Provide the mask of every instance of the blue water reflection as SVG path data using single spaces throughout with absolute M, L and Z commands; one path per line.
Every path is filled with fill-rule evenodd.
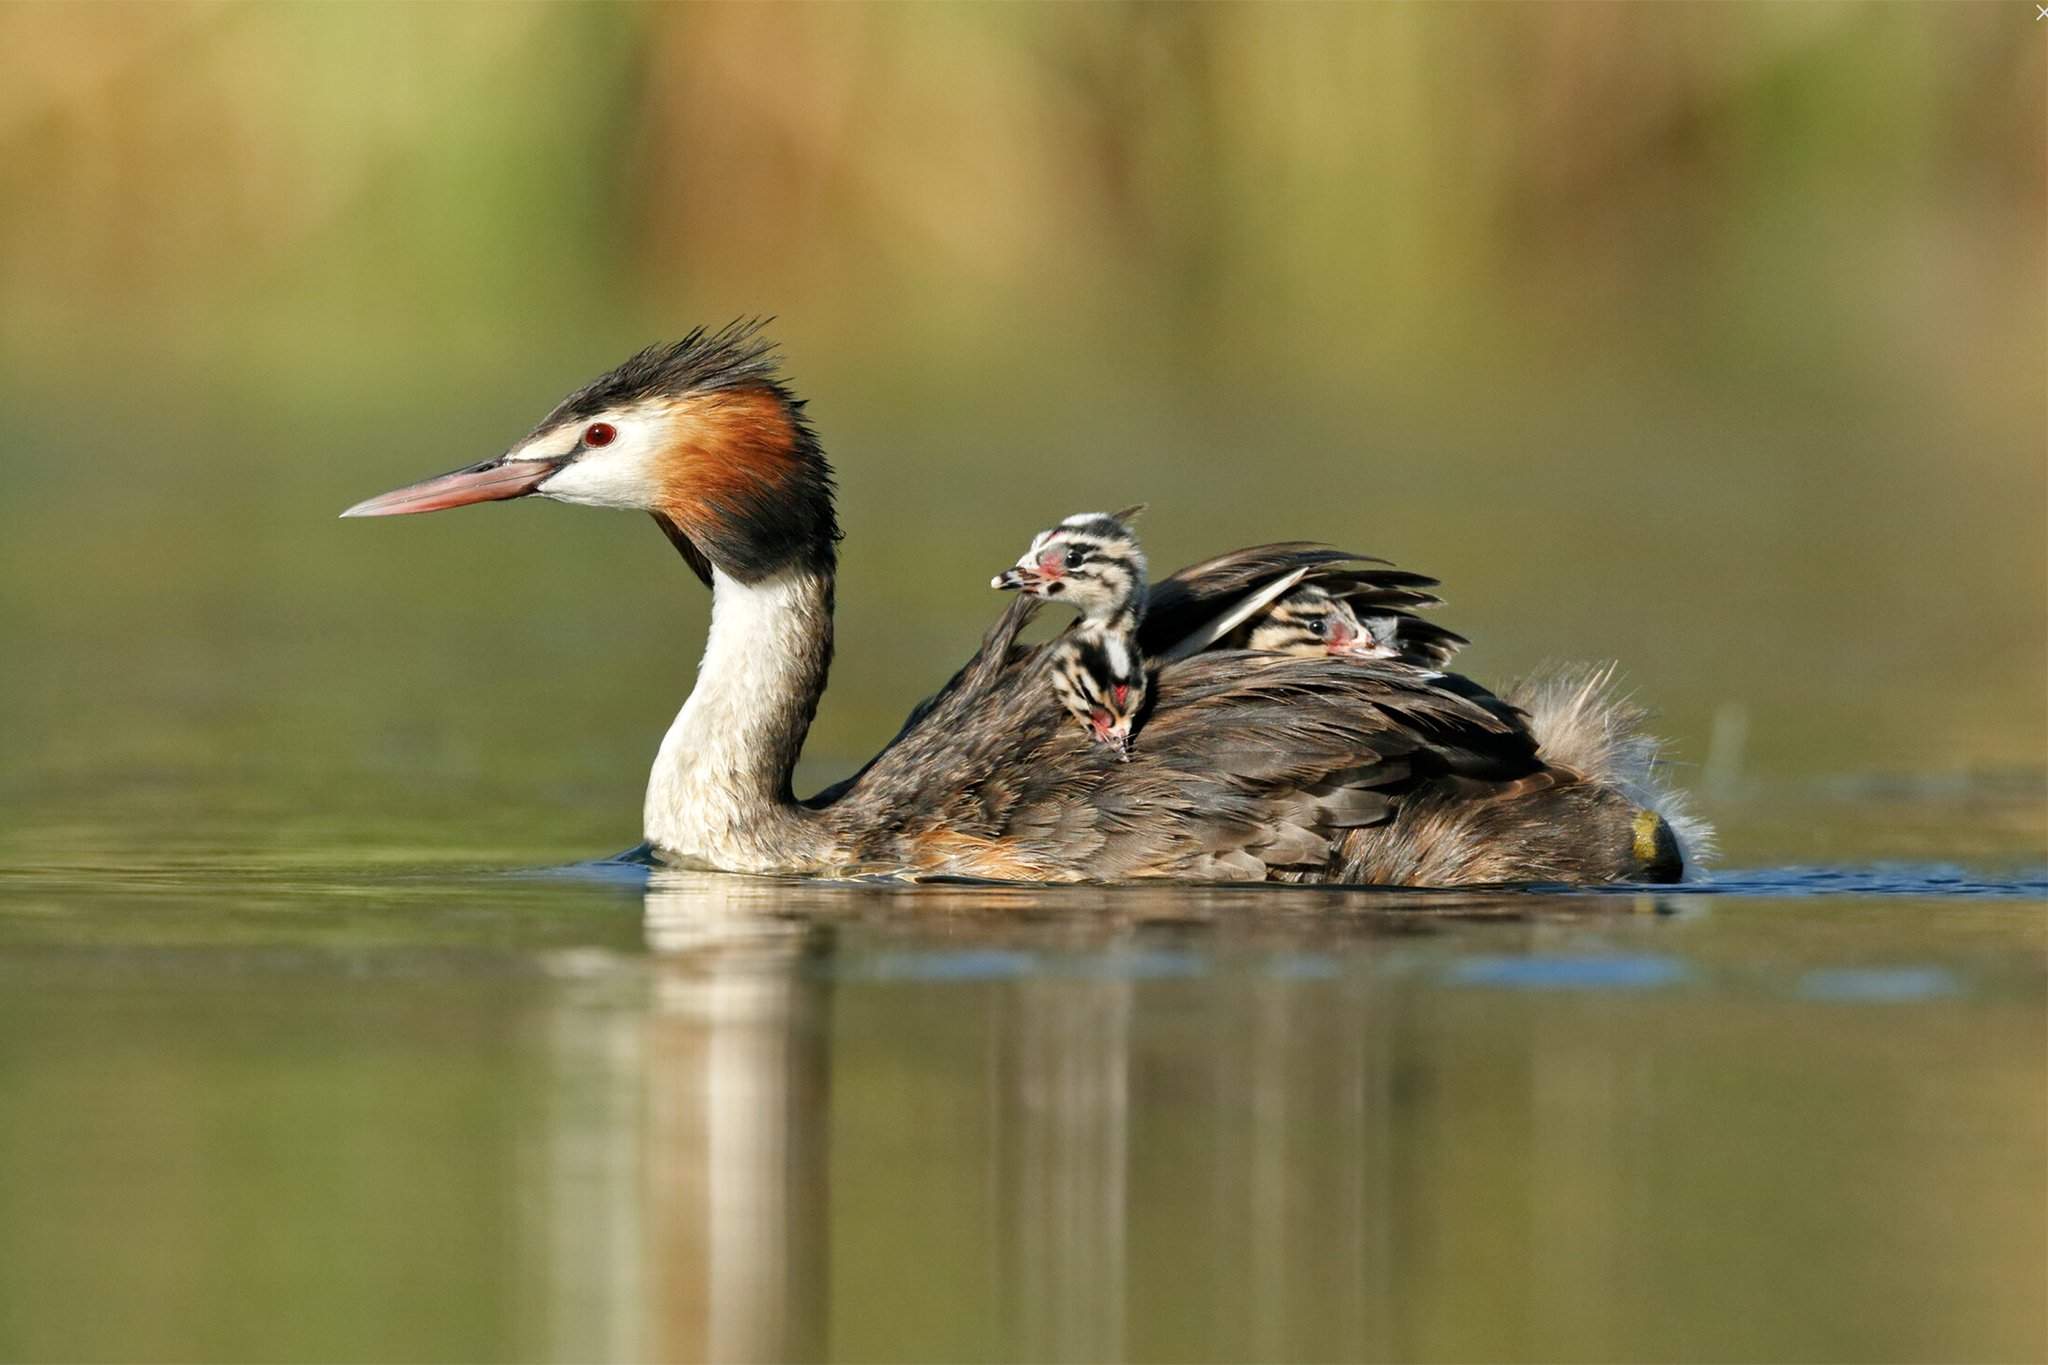
M 1454 964 L 1444 978 L 1453 985 L 1501 987 L 1536 991 L 1563 990 L 1637 991 L 1663 988 L 1689 979 L 1692 970 L 1679 960 L 1660 956 L 1543 956 L 1535 957 L 1472 957 Z
M 1816 969 L 1804 975 L 1795 990 L 1803 998 L 1828 1001 L 1869 1002 L 1909 1002 L 1961 995 L 1964 986 L 1954 974 L 1937 966 L 1896 966 Z

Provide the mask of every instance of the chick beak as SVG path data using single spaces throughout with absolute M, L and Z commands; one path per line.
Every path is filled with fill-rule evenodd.
M 1397 657 L 1398 651 L 1380 644 L 1370 634 L 1349 635 L 1341 642 L 1333 641 L 1330 646 L 1330 653 L 1352 659 L 1375 659 Z
M 995 576 L 991 581 L 991 587 L 998 590 L 1019 590 L 1036 595 L 1043 584 L 1042 575 L 1033 570 L 1018 566 L 1014 566 Z
M 1111 749 L 1122 762 L 1130 762 L 1130 723 L 1128 719 L 1115 719 L 1105 710 L 1097 708 L 1090 712 L 1090 728 L 1096 740 Z
M 434 511 L 476 503 L 517 498 L 530 494 L 569 461 L 566 456 L 552 459 L 510 460 L 500 457 L 387 492 L 355 504 L 340 514 L 343 518 L 399 515 Z

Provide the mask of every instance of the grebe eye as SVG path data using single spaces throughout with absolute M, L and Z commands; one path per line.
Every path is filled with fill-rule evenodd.
M 608 423 L 599 422 L 589 425 L 583 434 L 583 444 L 592 447 L 602 447 L 610 444 L 616 439 L 617 433 L 616 428 Z
M 1311 635 L 1321 637 L 1325 631 L 1325 622 L 1320 619 L 1313 619 L 1306 623 L 1306 628 Z
M 1084 550 L 1077 548 L 1071 548 L 1067 553 L 1065 561 L 1067 569 L 1077 569 L 1085 562 L 1088 556 Z

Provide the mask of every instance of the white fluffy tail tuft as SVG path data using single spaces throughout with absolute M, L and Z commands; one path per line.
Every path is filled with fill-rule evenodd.
M 1615 666 L 1568 667 L 1511 684 L 1503 694 L 1504 699 L 1524 710 L 1544 761 L 1615 788 L 1637 805 L 1653 811 L 1667 823 L 1678 843 L 1687 881 L 1700 877 L 1702 865 L 1718 853 L 1713 827 L 1690 811 L 1690 796 L 1665 781 L 1660 741 L 1643 730 L 1647 712 L 1616 690 Z

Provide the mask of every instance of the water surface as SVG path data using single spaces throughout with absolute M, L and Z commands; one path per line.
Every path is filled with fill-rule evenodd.
M 0 1357 L 47 1359 L 911 1359 L 2038 1358 L 2048 1347 L 2040 1288 L 2048 1271 L 2048 1011 L 2042 873 L 2014 861 L 1763 869 L 1675 892 L 1465 894 L 1156 888 L 845 887 L 595 866 L 505 871 L 401 848 L 273 848 L 235 828 L 133 861 L 66 846 L 60 821 L 0 878 Z

